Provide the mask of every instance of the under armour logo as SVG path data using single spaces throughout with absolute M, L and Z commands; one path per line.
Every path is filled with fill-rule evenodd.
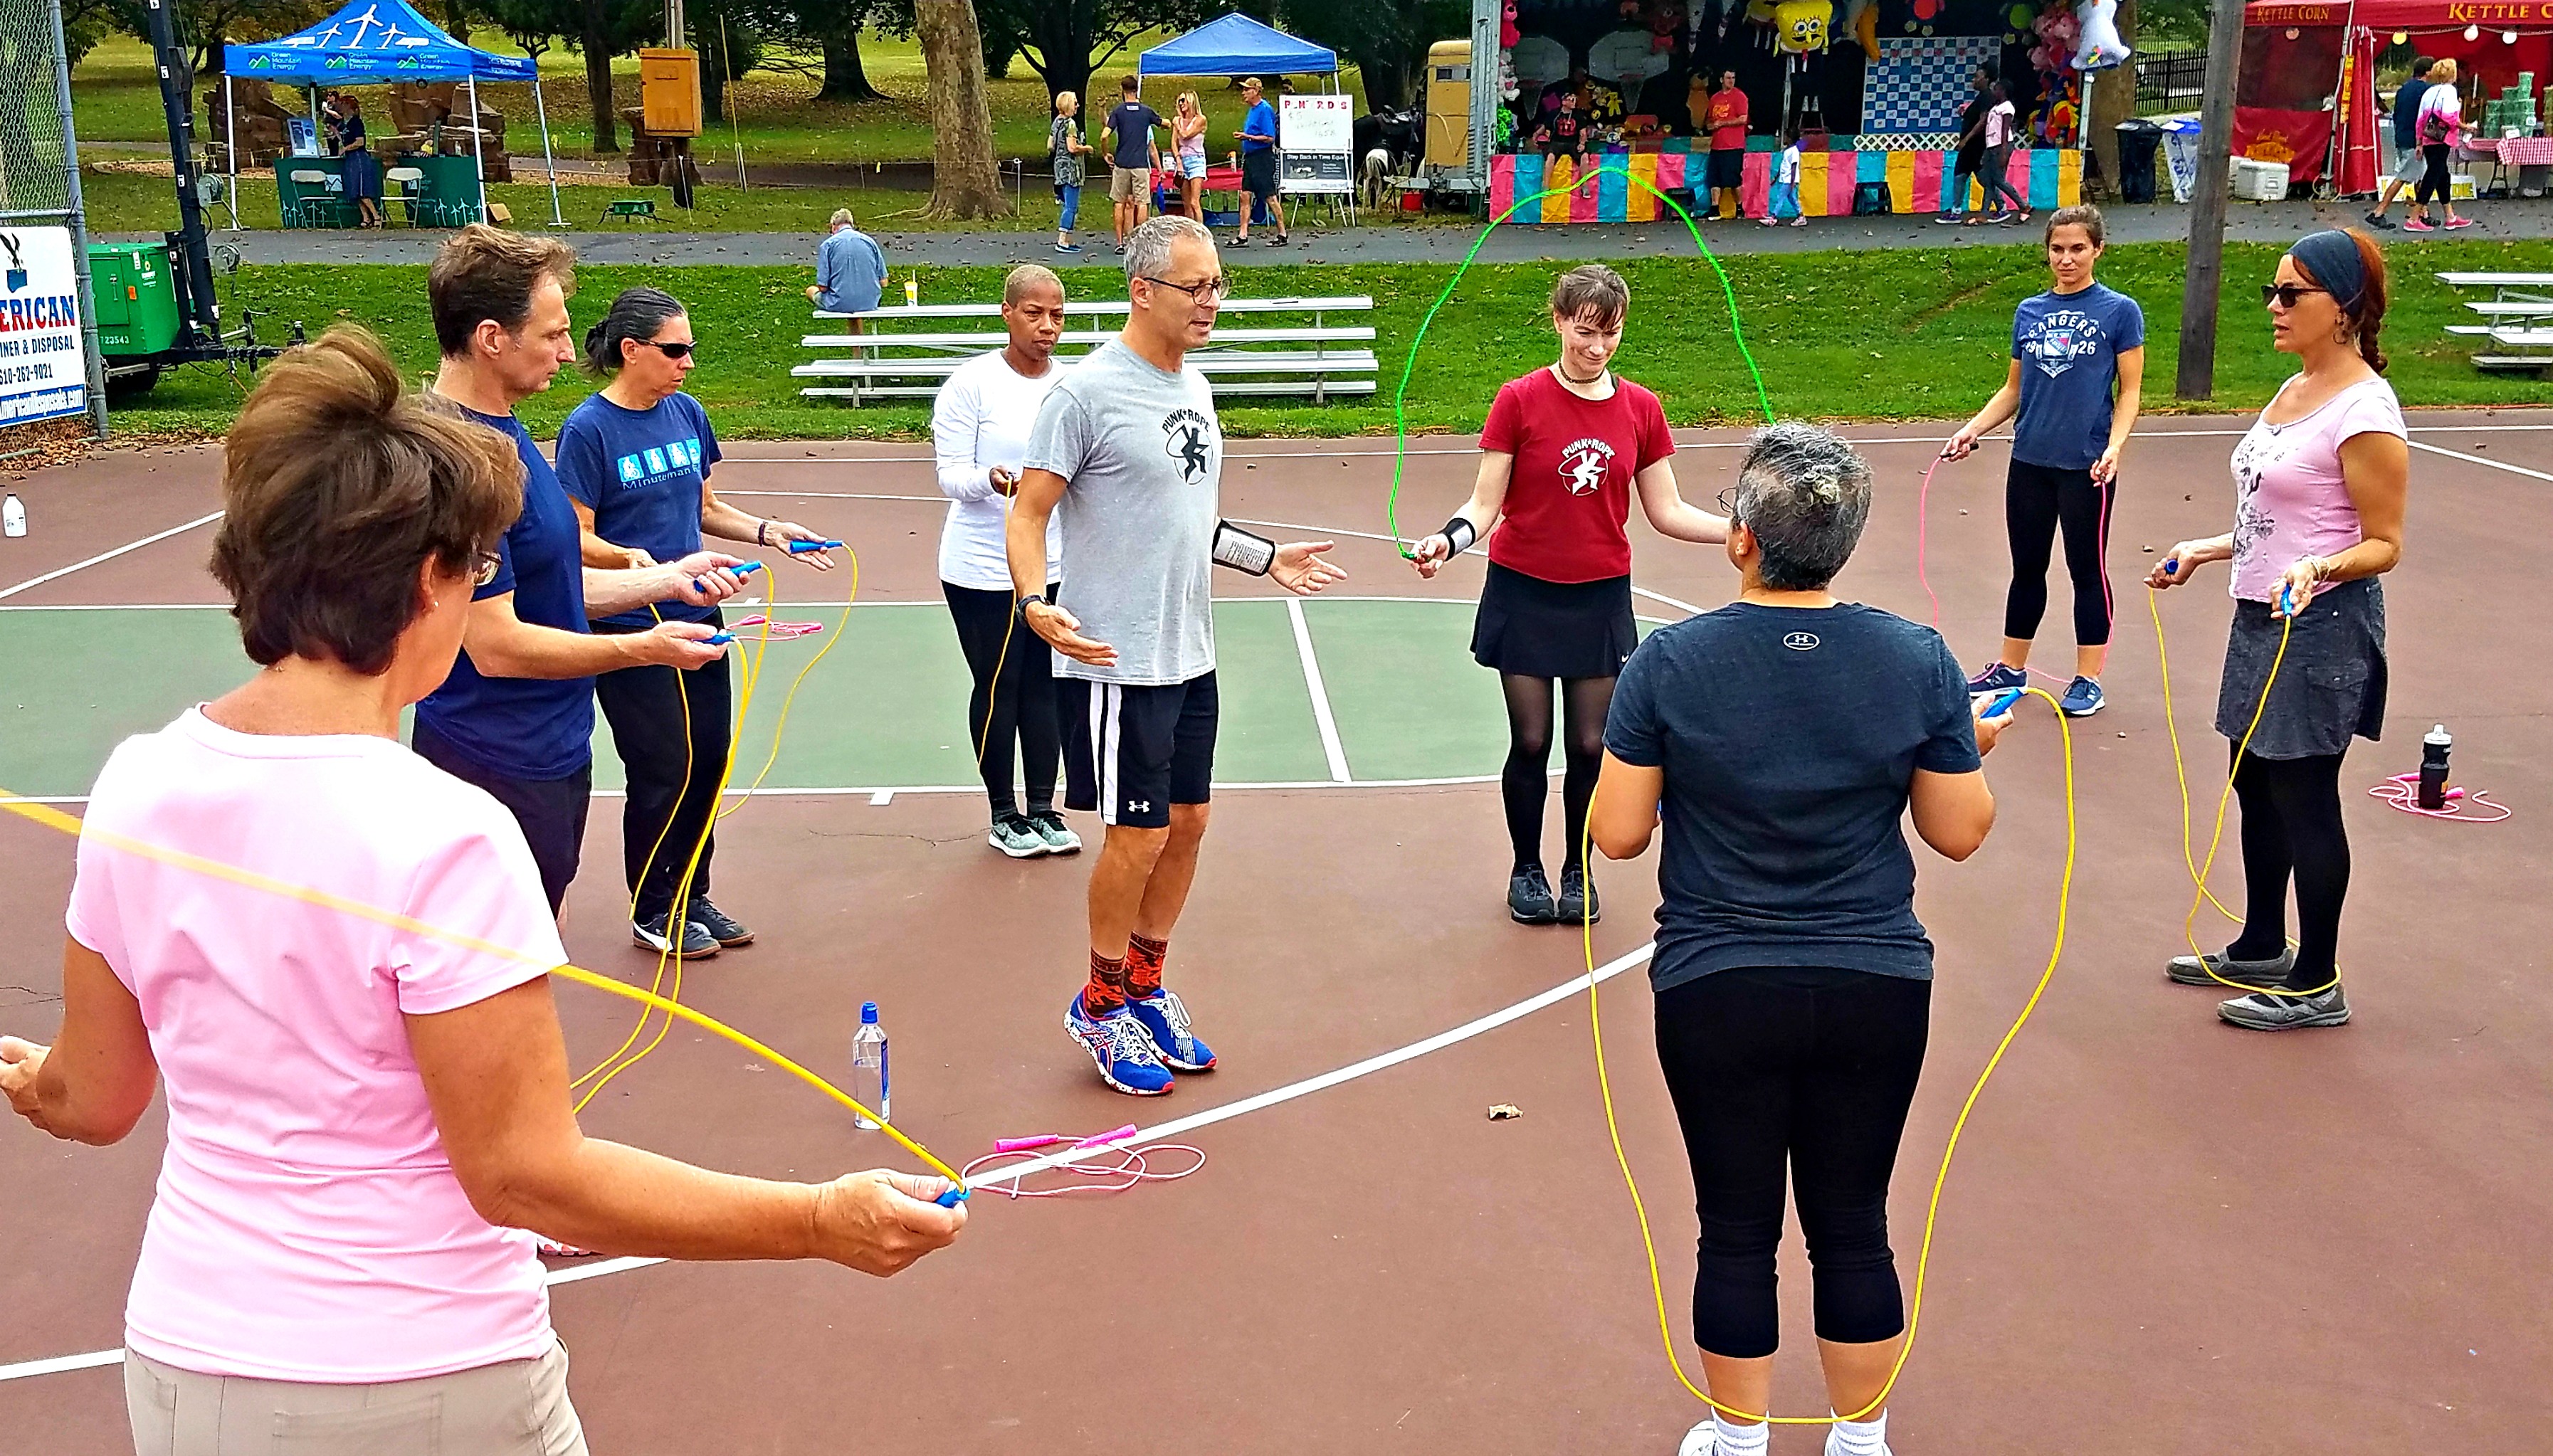
M 1153 807 L 1150 801 L 1127 801 L 1125 807 L 1127 811 L 1138 813 L 1149 813 Z
M 1785 635 L 1782 641 L 1784 646 L 1793 650 L 1802 651 L 1814 650 L 1821 645 L 1821 639 L 1815 634 L 1804 631 L 1795 631 Z

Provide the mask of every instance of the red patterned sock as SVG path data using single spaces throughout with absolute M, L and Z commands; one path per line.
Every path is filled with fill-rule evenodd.
M 1125 1009 L 1128 991 L 1129 967 L 1125 959 L 1104 957 L 1093 950 L 1090 959 L 1089 979 L 1080 997 L 1084 1013 L 1094 1018 L 1118 1013 Z
M 1166 940 L 1156 940 L 1137 933 L 1132 935 L 1125 963 L 1127 995 L 1136 998 L 1151 998 L 1161 994 L 1167 944 Z

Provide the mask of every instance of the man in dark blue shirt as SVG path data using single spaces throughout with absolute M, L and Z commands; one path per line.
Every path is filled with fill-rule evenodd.
M 567 305 L 575 254 L 563 244 L 473 224 L 446 243 L 430 266 L 427 288 L 442 361 L 433 391 L 468 416 L 511 438 L 525 471 L 522 514 L 500 541 L 498 575 L 476 592 L 459 658 L 443 686 L 416 706 L 412 747 L 421 757 L 493 794 L 514 814 L 535 856 L 551 906 L 557 909 L 576 871 L 590 794 L 594 675 L 638 663 L 693 667 L 722 657 L 709 626 L 683 619 L 630 635 L 593 635 L 587 620 L 662 601 L 711 606 L 741 589 L 734 557 L 705 551 L 673 563 L 631 571 L 583 567 L 578 519 L 563 487 L 512 410 L 521 399 L 544 391 L 575 351 Z
M 2412 189 L 2426 167 L 2416 130 L 2420 104 L 2429 88 L 2429 77 L 2436 61 L 2422 55 L 2414 58 L 2410 74 L 2397 89 L 2390 114 L 2396 158 L 2377 208 L 2364 218 L 2374 228 L 2389 229 L 2395 226 L 2384 215 L 2395 198 Z
M 1147 219 L 1152 193 L 1153 175 L 1159 165 L 1159 151 L 1154 132 L 1166 124 L 1160 115 L 1139 99 L 1139 81 L 1134 75 L 1121 78 L 1121 102 L 1107 116 L 1102 135 L 1108 140 L 1113 168 L 1110 193 L 1113 205 L 1117 251 L 1123 253 L 1127 236 Z

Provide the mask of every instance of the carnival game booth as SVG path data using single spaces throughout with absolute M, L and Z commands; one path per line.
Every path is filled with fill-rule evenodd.
M 1263 97 L 1278 109 L 1279 195 L 1329 196 L 1353 210 L 1353 101 L 1339 86 L 1337 53 L 1287 35 L 1237 12 L 1139 54 L 1138 78 L 1181 77 L 1233 79 L 1255 76 L 1264 81 Z M 1213 160 L 1238 147 L 1231 139 L 1240 117 L 1232 116 L 1232 125 L 1210 125 L 1206 137 L 1209 165 L 1202 190 L 1207 195 L 1230 193 L 1234 199 L 1231 212 L 1210 211 L 1205 221 L 1215 225 L 1237 224 L 1242 176 L 1238 165 L 1218 165 Z M 1175 210 L 1179 178 L 1174 167 L 1154 174 L 1157 209 Z M 1315 74 L 1327 83 L 1318 94 L 1282 94 L 1278 76 Z M 1146 99 L 1166 118 L 1174 111 L 1152 87 Z
M 536 102 L 545 162 L 551 157 L 551 141 L 534 63 L 526 57 L 496 55 L 463 45 L 421 16 L 403 0 L 354 0 L 326 20 L 298 34 L 266 43 L 224 46 L 224 121 L 237 116 L 235 81 L 258 80 L 311 87 L 315 129 L 318 89 L 379 84 L 456 83 L 467 98 L 467 115 L 451 107 L 461 125 L 437 128 L 444 141 L 428 157 L 391 149 L 388 134 L 368 139 L 390 179 L 408 190 L 387 193 L 388 201 L 409 200 L 410 217 L 450 225 L 486 219 L 487 135 L 492 114 L 482 110 L 478 89 L 480 79 L 529 84 Z M 279 206 L 286 224 L 341 188 L 327 186 L 339 158 L 285 155 L 276 158 Z M 234 228 L 240 225 L 237 207 L 238 138 L 226 137 Z M 554 220 L 562 225 L 554 167 L 549 168 Z M 421 215 L 416 202 L 429 199 L 434 209 Z M 467 132 L 467 156 L 453 149 Z
M 1711 86 L 1729 71 L 1747 100 L 1749 134 L 1739 202 L 1750 216 L 1762 212 L 1786 125 L 1801 132 L 1801 209 L 1810 216 L 1936 212 L 1952 206 L 1953 158 L 1973 75 L 1985 64 L 2007 80 L 2028 145 L 2012 158 L 2009 177 L 2037 209 L 2071 204 L 2082 195 L 2080 89 L 2089 31 L 2070 0 L 2036 6 L 2003 0 L 1476 0 L 1474 75 L 1490 77 L 1486 184 L 1493 215 L 1551 187 L 1570 190 L 1532 202 L 1516 221 L 1646 222 L 1666 211 L 1649 190 L 1700 193 L 1711 144 L 1703 124 Z M 1553 135 L 1561 97 L 1571 97 L 1585 133 L 1583 150 L 1560 145 Z M 2123 59 L 2113 29 L 2099 56 Z M 2113 12 L 2112 0 L 2094 0 L 2079 9 Z M 1971 183 L 1968 206 L 1980 205 L 1984 188 Z
M 2496 155 L 2512 127 L 2524 137 L 2539 131 L 2543 108 L 2536 85 L 2553 73 L 2553 0 L 2258 0 L 2247 6 L 2234 131 L 2235 155 L 2287 166 L 2291 183 L 2331 179 L 2341 195 L 2371 194 L 2390 168 L 2393 150 L 2388 121 L 2372 81 L 2379 53 L 2403 46 L 2429 56 L 2457 60 L 2471 155 Z M 2527 90 L 2526 124 L 2514 124 L 2502 94 L 2522 86 Z M 2502 125 L 2494 128 L 2493 102 L 2501 102 Z

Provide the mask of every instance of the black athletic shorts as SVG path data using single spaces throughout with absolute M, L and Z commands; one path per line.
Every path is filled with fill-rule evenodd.
M 567 778 L 541 781 L 511 777 L 478 764 L 432 728 L 418 723 L 412 732 L 412 750 L 427 761 L 449 773 L 490 793 L 512 814 L 523 834 L 538 870 L 544 894 L 555 915 L 578 871 L 591 798 L 592 763 Z
M 1164 686 L 1127 686 L 1061 677 L 1056 684 L 1065 776 L 1065 808 L 1100 812 L 1104 824 L 1157 830 L 1168 826 L 1170 805 L 1208 803 L 1220 708 L 1216 676 L 1212 671 L 1183 683 Z
M 1272 148 L 1253 152 L 1245 152 L 1242 158 L 1243 189 L 1249 196 L 1266 198 L 1275 197 L 1279 192 L 1277 155 Z

